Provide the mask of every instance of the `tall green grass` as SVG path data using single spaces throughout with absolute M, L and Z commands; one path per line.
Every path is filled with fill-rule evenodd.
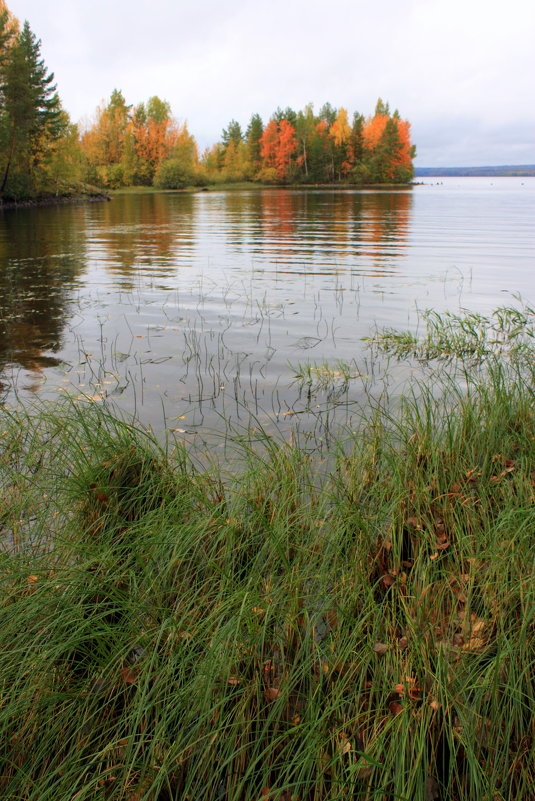
M 484 374 L 465 375 L 465 390 L 442 373 L 439 386 L 409 388 L 395 413 L 378 405 L 364 413 L 356 431 L 341 431 L 331 453 L 332 469 L 322 470 L 314 453 L 264 437 L 261 452 L 242 443 L 240 470 L 198 469 L 182 448 L 162 447 L 151 434 L 98 408 L 50 407 L 35 415 L 2 410 L 0 521 L 2 587 L 0 616 L 0 797 L 28 801 L 106 799 L 165 801 L 332 801 L 336 799 L 529 801 L 533 786 L 534 611 L 535 451 L 534 369 L 529 360 L 521 365 L 492 361 Z

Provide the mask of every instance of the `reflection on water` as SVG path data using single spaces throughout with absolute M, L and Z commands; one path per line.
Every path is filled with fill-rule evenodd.
M 7 363 L 17 364 L 37 375 L 46 368 L 60 363 L 53 355 L 61 350 L 66 317 L 72 312 L 77 279 L 85 269 L 85 235 L 81 208 L 53 208 L 29 210 L 4 214 L 0 247 L 0 372 Z
M 175 276 L 177 267 L 196 267 L 205 271 L 213 258 L 226 265 L 243 256 L 240 269 L 249 270 L 251 262 L 270 270 L 281 264 L 298 273 L 342 268 L 379 271 L 404 252 L 413 193 L 409 190 L 383 192 L 300 191 L 279 189 L 241 192 L 183 194 L 125 195 L 104 206 L 92 219 L 89 231 L 89 258 L 106 266 L 109 273 L 125 278 L 145 271 L 155 277 Z M 132 286 L 132 282 L 122 281 L 123 287 Z M 340 257 L 350 262 L 339 265 Z
M 300 364 L 313 362 L 320 366 L 340 360 L 351 364 L 351 397 L 362 396 L 376 380 L 377 369 L 361 340 L 375 325 L 414 326 L 416 306 L 443 309 L 465 306 L 486 311 L 503 302 L 503 291 L 520 291 L 528 300 L 532 286 L 534 183 L 509 181 L 492 187 L 464 178 L 465 183 L 391 190 L 296 190 L 274 189 L 221 192 L 138 194 L 116 196 L 111 203 L 5 212 L 0 217 L 0 376 L 10 396 L 30 390 L 50 398 L 63 391 L 94 399 L 111 398 L 158 426 L 163 414 L 183 420 L 177 427 L 187 436 L 198 429 L 244 419 L 251 410 L 263 426 L 273 419 L 278 426 L 297 413 L 313 420 L 335 396 L 341 397 L 337 383 L 307 397 L 294 379 Z
M 181 194 L 178 211 L 167 194 L 150 194 L 141 197 L 137 195 L 125 195 L 110 203 L 103 204 L 99 209 L 100 213 L 93 222 L 89 243 L 88 257 L 92 260 L 104 263 L 111 274 L 127 278 L 139 270 L 152 270 L 161 276 L 174 274 L 176 267 L 176 257 L 185 258 L 194 250 L 195 196 L 191 194 Z M 123 287 L 133 285 L 127 281 L 122 283 Z

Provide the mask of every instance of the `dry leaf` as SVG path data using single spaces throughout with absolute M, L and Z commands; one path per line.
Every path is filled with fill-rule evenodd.
M 137 673 L 134 669 L 130 668 L 122 668 L 119 675 L 122 681 L 127 684 L 131 684 L 135 682 L 137 678 Z
M 274 687 L 269 687 L 265 689 L 264 694 L 265 699 L 269 702 L 272 702 L 279 698 L 280 694 L 281 694 L 279 689 Z
M 389 645 L 377 642 L 373 647 L 374 652 L 380 655 L 384 655 L 389 649 Z

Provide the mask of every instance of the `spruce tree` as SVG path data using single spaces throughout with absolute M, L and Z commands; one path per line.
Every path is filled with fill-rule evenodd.
M 25 22 L 22 30 L 6 54 L 1 71 L 0 91 L 2 98 L 6 157 L 1 178 L 0 195 L 9 194 L 13 196 L 30 195 L 34 193 L 36 173 L 42 165 L 48 143 L 58 138 L 65 132 L 66 116 L 62 111 L 53 73 L 48 72 L 40 52 L 41 43 L 31 31 L 29 24 Z
M 262 120 L 258 113 L 252 115 L 251 119 L 247 128 L 246 135 L 247 148 L 249 160 L 253 169 L 253 173 L 257 172 L 261 165 L 261 158 L 260 154 L 261 146 L 261 140 L 264 128 Z

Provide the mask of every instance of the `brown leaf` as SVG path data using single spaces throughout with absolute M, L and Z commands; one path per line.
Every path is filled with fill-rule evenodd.
M 389 704 L 389 708 L 392 714 L 396 716 L 403 712 L 403 707 L 400 702 L 394 701 Z
M 281 693 L 279 689 L 274 687 L 269 687 L 265 689 L 264 694 L 265 699 L 269 702 L 273 702 L 279 698 Z
M 373 646 L 373 648 L 374 652 L 380 655 L 384 655 L 389 649 L 389 645 L 378 642 Z
M 401 650 L 406 650 L 408 646 L 408 641 L 407 637 L 401 637 L 398 641 L 398 645 Z
M 123 682 L 127 684 L 131 684 L 135 682 L 137 678 L 137 672 L 132 668 L 122 668 L 119 673 L 120 677 Z

